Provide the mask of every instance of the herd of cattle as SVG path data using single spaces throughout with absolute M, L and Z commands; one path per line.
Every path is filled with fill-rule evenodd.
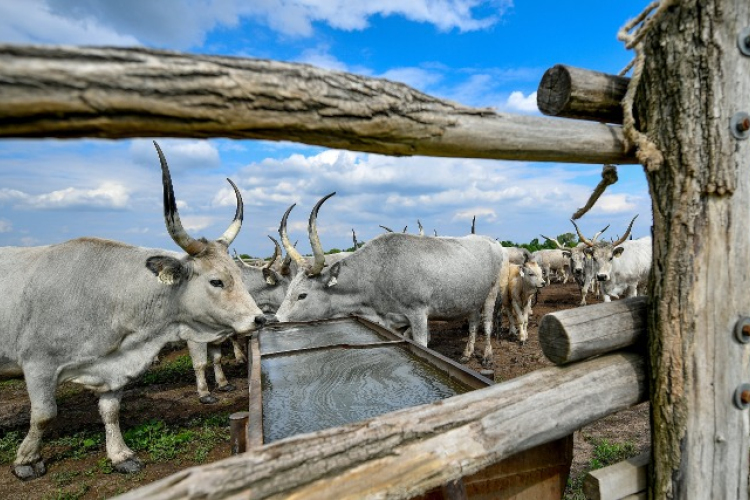
M 195 372 L 199 398 L 202 403 L 214 403 L 204 372 L 212 364 L 219 390 L 232 390 L 221 369 L 221 341 L 250 333 L 269 321 L 304 321 L 356 315 L 375 321 L 427 347 L 429 340 L 428 320 L 469 319 L 469 338 L 461 359 L 466 362 L 473 354 L 478 330 L 481 324 L 486 338 L 482 359 L 485 365 L 492 363 L 491 333 L 502 316 L 507 316 L 511 334 L 525 343 L 533 295 L 556 275 L 565 282 L 572 276 L 581 287 L 581 305 L 597 285 L 604 299 L 641 294 L 651 268 L 651 239 L 628 240 L 635 217 L 622 237 L 612 242 L 598 241 L 601 231 L 589 240 L 576 228 L 581 242 L 576 248 L 561 248 L 534 252 L 501 246 L 494 238 L 472 234 L 461 237 L 443 237 L 387 232 L 359 247 L 355 240 L 356 251 L 325 255 L 315 227 L 319 210 L 332 193 L 318 201 L 309 216 L 308 233 L 314 257 L 305 259 L 288 240 L 287 223 L 294 204 L 284 214 L 278 231 L 286 256 L 275 239 L 274 258 L 260 266 L 232 259 L 227 250 L 242 226 L 243 206 L 240 192 L 230 179 L 238 204 L 233 222 L 218 240 L 196 239 L 187 234 L 180 221 L 167 162 L 158 144 L 154 142 L 162 169 L 165 224 L 172 239 L 185 253 L 137 247 L 104 239 L 82 238 L 44 247 L 0 247 L 0 377 L 24 376 L 31 404 L 29 432 L 17 450 L 13 473 L 22 480 L 35 478 L 47 472 L 40 452 L 43 431 L 56 415 L 55 387 L 66 381 L 76 382 L 99 394 L 99 410 L 106 430 L 106 452 L 115 470 L 128 473 L 140 470 L 143 464 L 123 440 L 119 425 L 120 400 L 124 386 L 145 372 L 161 349 L 170 342 L 187 341 Z M 244 356 L 235 339 L 235 355 Z

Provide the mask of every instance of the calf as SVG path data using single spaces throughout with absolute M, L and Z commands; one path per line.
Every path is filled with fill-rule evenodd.
M 501 293 L 500 324 L 503 313 L 508 316 L 509 327 L 511 335 L 516 335 L 521 342 L 525 343 L 528 338 L 528 318 L 531 312 L 531 302 L 538 289 L 547 285 L 542 273 L 542 269 L 535 260 L 527 260 L 521 265 L 510 264 L 509 269 L 507 287 Z

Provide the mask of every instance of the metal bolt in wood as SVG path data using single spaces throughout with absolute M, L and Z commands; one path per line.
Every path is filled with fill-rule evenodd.
M 740 343 L 746 344 L 750 342 L 750 317 L 743 317 L 736 323 L 734 331 L 735 337 Z
M 742 30 L 738 36 L 738 47 L 742 53 L 746 56 L 750 56 L 750 27 L 749 27 Z
M 744 383 L 737 387 L 735 391 L 734 398 L 734 404 L 738 409 L 743 410 L 750 408 L 750 384 Z
M 730 129 L 733 136 L 739 140 L 747 139 L 750 135 L 750 115 L 745 112 L 739 112 L 732 116 L 730 123 Z

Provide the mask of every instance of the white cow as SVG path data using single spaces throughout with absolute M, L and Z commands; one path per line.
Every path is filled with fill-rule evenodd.
M 546 285 L 549 285 L 551 281 L 551 276 L 553 273 L 558 277 L 562 274 L 563 283 L 567 283 L 570 273 L 569 259 L 564 256 L 562 250 L 558 249 L 543 249 L 532 252 L 532 258 L 541 266 L 544 276 Z

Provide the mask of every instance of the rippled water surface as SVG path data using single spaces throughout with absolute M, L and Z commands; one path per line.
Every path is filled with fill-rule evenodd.
M 262 358 L 261 365 L 263 384 L 263 418 L 264 442 L 268 443 L 289 436 L 323 429 L 357 421 L 404 408 L 429 403 L 469 391 L 470 389 L 433 366 L 411 354 L 401 346 L 389 346 L 352 349 L 340 347 Z M 316 341 L 309 336 L 301 341 L 318 345 L 325 342 L 322 337 Z M 290 338 L 287 348 L 298 348 Z M 376 335 L 374 339 L 367 339 L 368 343 L 381 338 Z M 276 335 L 273 342 L 280 341 L 281 337 Z M 362 326 L 368 334 L 373 332 Z M 353 325 L 345 324 L 344 329 Z M 353 343 L 349 338 L 346 343 Z

